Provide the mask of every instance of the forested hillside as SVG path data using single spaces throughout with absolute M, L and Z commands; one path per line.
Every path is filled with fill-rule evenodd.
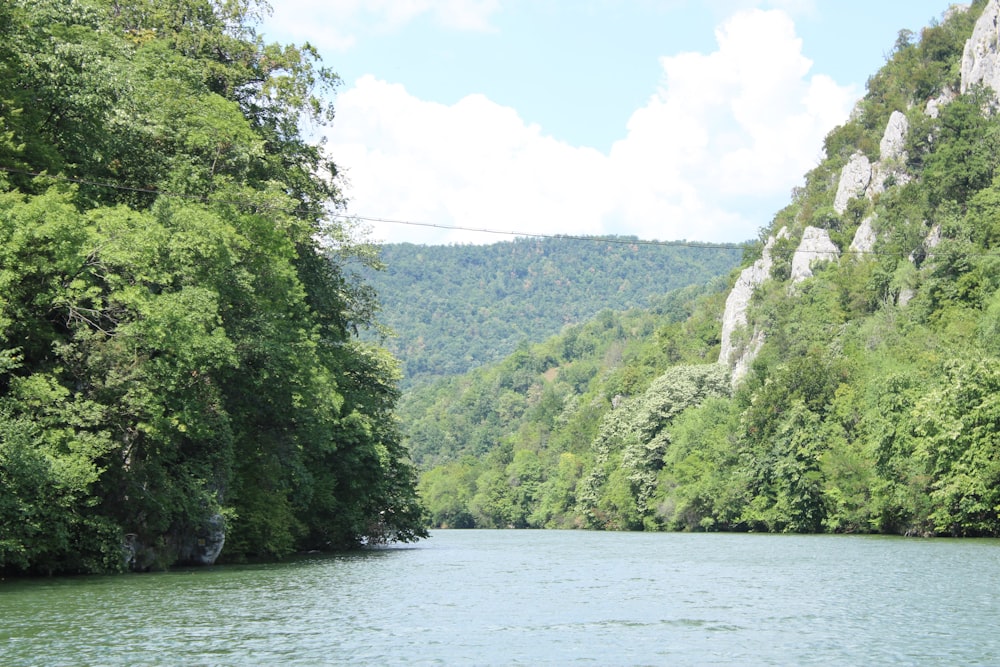
M 335 167 L 298 133 L 300 118 L 326 122 L 333 113 L 320 99 L 337 81 L 310 49 L 264 43 L 252 30 L 258 3 L 215 0 L 8 0 L 0 4 L 0 573 L 94 572 L 195 563 L 279 556 L 297 549 L 328 549 L 381 539 L 412 539 L 424 534 L 414 478 L 393 417 L 398 369 L 387 351 L 359 341 L 349 333 L 368 324 L 373 306 L 363 285 L 348 280 L 342 264 L 367 252 L 325 214 L 341 201 Z
M 977 0 L 968 8 L 957 8 L 917 35 L 900 32 L 883 68 L 873 76 L 850 121 L 827 136 L 824 156 L 729 279 L 724 290 L 671 296 L 681 311 L 608 314 L 542 344 L 524 347 L 496 367 L 413 392 L 401 407 L 409 442 L 424 469 L 420 485 L 436 525 L 586 527 L 605 529 L 875 532 L 925 535 L 1000 536 L 1000 117 L 997 113 L 1000 65 L 995 27 L 1000 20 L 1000 0 Z
M 488 245 L 421 246 L 410 244 L 388 244 L 380 248 L 384 271 L 362 270 L 362 277 L 374 288 L 383 306 L 383 322 L 394 333 L 384 344 L 404 362 L 403 388 L 438 378 L 460 374 L 484 364 L 500 361 L 524 342 L 538 342 L 559 332 L 565 325 L 582 323 L 605 309 L 622 310 L 651 307 L 656 298 L 676 288 L 703 283 L 734 268 L 743 256 L 740 249 L 725 245 L 650 243 L 627 237 L 591 238 L 556 237 L 518 240 Z

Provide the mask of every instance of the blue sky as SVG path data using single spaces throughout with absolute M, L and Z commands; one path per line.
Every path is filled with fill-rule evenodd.
M 261 28 L 269 40 L 313 43 L 344 82 L 336 96 L 337 120 L 326 132 L 329 153 L 346 170 L 349 212 L 359 216 L 503 231 L 557 234 L 632 234 L 658 240 L 740 241 L 757 236 L 821 157 L 822 137 L 845 119 L 868 79 L 884 62 L 902 28 L 916 32 L 941 17 L 950 4 L 941 0 L 336 0 L 274 0 L 274 11 Z M 368 224 L 374 240 L 419 243 L 496 242 L 505 236 L 375 222 Z

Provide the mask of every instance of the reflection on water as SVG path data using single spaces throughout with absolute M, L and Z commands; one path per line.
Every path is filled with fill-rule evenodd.
M 864 537 L 614 533 L 554 531 L 440 531 L 416 545 L 331 556 L 308 556 L 278 565 L 237 566 L 143 575 L 0 582 L 0 665 L 82 665 L 591 664 L 597 665 L 816 664 L 1000 664 L 1000 542 L 992 540 L 916 540 Z

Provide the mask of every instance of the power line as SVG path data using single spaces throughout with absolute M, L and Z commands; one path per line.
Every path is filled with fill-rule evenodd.
M 455 225 L 383 218 L 327 211 L 328 216 L 335 218 L 422 227 L 520 237 L 559 239 L 617 244 L 665 247 L 683 247 L 704 249 L 743 250 L 749 243 L 715 243 L 691 241 L 665 241 L 638 239 L 623 237 L 567 235 L 467 227 Z M 261 209 L 278 209 L 288 214 L 306 210 L 300 206 L 284 207 L 272 203 L 264 204 L 250 200 L 218 199 L 203 195 L 195 195 L 94 180 L 49 174 L 0 165 L 0 172 L 16 174 L 82 185 L 168 197 L 185 199 L 207 203 L 223 204 Z M 842 255 L 884 255 L 891 254 L 876 251 L 845 250 Z M 966 255 L 979 257 L 994 256 L 993 252 L 977 252 Z M 802 251 L 795 252 L 812 252 L 816 254 L 826 254 L 822 251 Z
M 471 228 L 462 226 L 425 222 L 380 218 L 328 211 L 328 216 L 344 219 L 461 231 L 474 232 L 519 237 L 572 240 L 621 244 L 668 247 L 682 247 L 731 250 L 742 250 L 746 243 L 714 243 L 690 241 L 663 241 L 600 236 L 586 236 Z M 123 184 L 57 175 L 53 175 L 0 165 L 0 171 L 34 177 L 47 178 L 56 181 L 123 191 L 185 199 L 207 203 L 227 204 L 237 206 L 247 206 L 262 207 L 258 203 L 247 200 L 218 199 L 207 196 L 172 192 L 158 189 L 124 185 Z M 282 208 L 285 213 L 294 213 L 299 207 Z M 279 205 L 272 205 L 266 208 L 282 209 Z
M 741 243 L 720 243 L 677 241 L 663 241 L 601 236 L 586 236 L 486 229 L 434 223 L 378 218 L 346 214 L 333 213 L 332 216 L 365 221 L 462 231 L 512 236 L 552 239 L 559 239 L 613 243 L 628 245 L 671 246 L 714 249 L 742 250 L 745 244 Z

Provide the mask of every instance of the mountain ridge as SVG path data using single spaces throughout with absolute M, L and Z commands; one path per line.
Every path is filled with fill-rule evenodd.
M 460 374 L 484 364 L 499 361 L 523 342 L 538 342 L 569 325 L 581 323 L 605 309 L 620 310 L 654 306 L 666 291 L 705 281 L 734 269 L 744 250 L 731 244 L 647 242 L 630 236 L 522 238 L 490 245 L 426 246 L 411 244 L 389 244 L 379 248 L 383 271 L 362 270 L 363 278 L 381 298 L 383 324 L 394 333 L 382 342 L 403 361 L 404 388 L 439 377 Z M 381 332 L 372 330 L 367 336 L 377 339 Z
M 668 530 L 743 530 L 781 532 L 867 532 L 917 535 L 1000 536 L 1000 270 L 1000 119 L 995 88 L 1000 0 L 978 0 L 965 8 L 953 8 L 918 36 L 902 30 L 885 65 L 868 80 L 868 91 L 848 121 L 826 136 L 825 156 L 748 252 L 725 290 L 685 295 L 681 319 L 652 319 L 632 329 L 612 314 L 589 330 L 597 342 L 582 355 L 570 337 L 558 336 L 476 374 L 403 399 L 401 413 L 409 445 L 425 459 L 420 488 L 436 525 Z M 437 442 L 478 443 L 435 459 Z

